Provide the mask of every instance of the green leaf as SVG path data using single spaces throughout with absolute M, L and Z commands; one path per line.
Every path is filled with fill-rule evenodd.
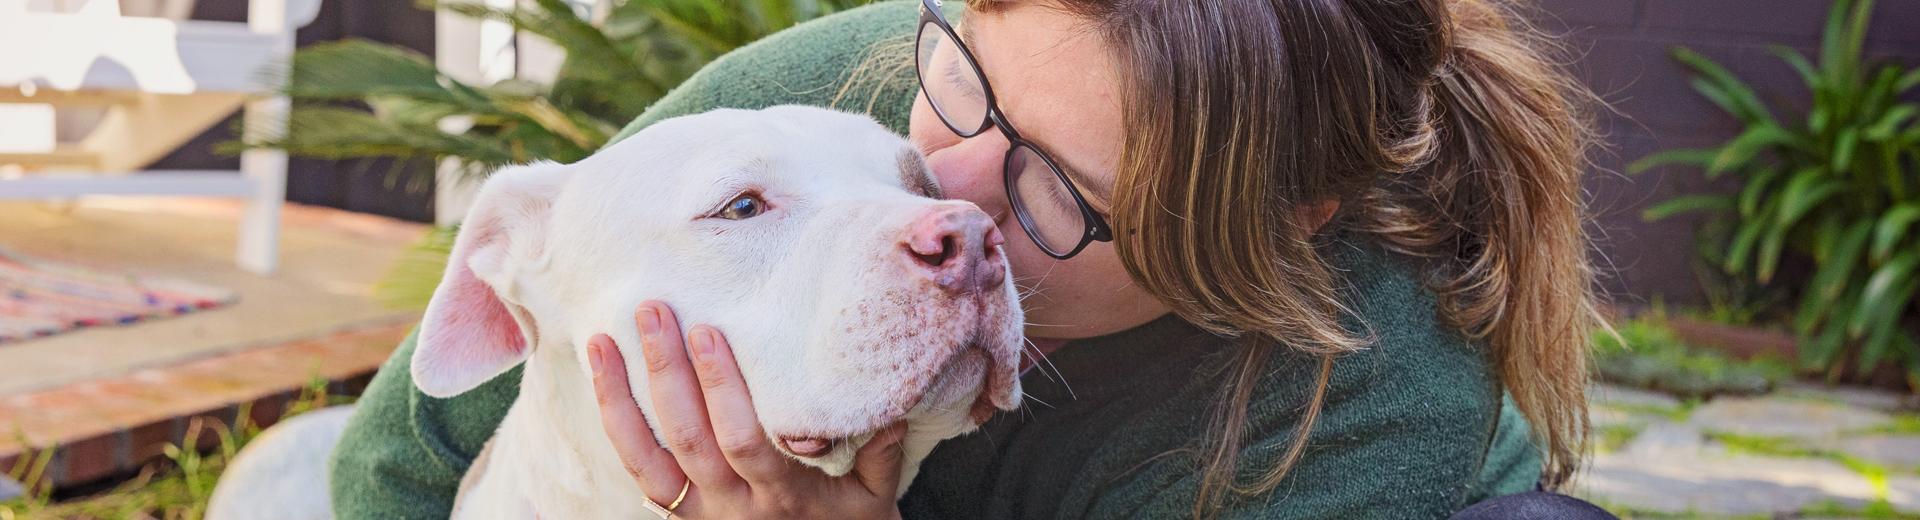
M 1643 220 L 1651 222 L 1665 219 L 1683 213 L 1709 211 L 1724 211 L 1733 209 L 1734 205 L 1732 197 L 1719 194 L 1698 194 L 1678 197 L 1664 201 L 1646 209 L 1642 213 Z
M 1871 19 L 1874 4 L 1874 0 L 1856 0 L 1850 17 L 1847 22 L 1844 38 L 1845 47 L 1842 48 L 1841 61 L 1850 71 L 1857 73 L 1861 62 L 1861 54 Z
M 1699 91 L 1731 114 L 1751 124 L 1774 121 L 1772 114 L 1759 99 L 1752 88 L 1710 58 L 1684 47 L 1677 47 L 1673 51 L 1674 58 L 1695 71 L 1700 76 L 1690 83 Z
M 1728 273 L 1735 274 L 1743 274 L 1752 258 L 1752 252 L 1758 244 L 1767 228 L 1765 219 L 1754 219 L 1740 223 L 1739 229 L 1735 234 L 1728 249 L 1725 268 Z M 1769 202 L 1765 207 L 1770 210 L 1777 206 L 1777 202 Z
M 1745 183 L 1739 196 L 1738 205 L 1739 214 L 1744 218 L 1753 218 L 1759 209 L 1762 198 L 1771 194 L 1774 182 L 1784 176 L 1785 170 L 1776 166 L 1763 169 L 1746 179 Z
M 1653 154 L 1631 163 L 1627 168 L 1628 174 L 1639 174 L 1656 167 L 1668 165 L 1680 165 L 1700 167 L 1704 168 L 1713 163 L 1714 158 L 1720 153 L 1720 149 L 1672 149 Z
M 1839 0 L 1833 4 L 1823 36 L 1822 55 L 1822 66 L 1827 74 L 1828 83 L 1836 86 L 1851 84 L 1858 81 L 1860 56 L 1873 4 L 1872 0 Z
M 1865 92 L 1859 95 L 1860 100 L 1857 109 L 1859 113 L 1857 119 L 1865 124 L 1872 124 L 1868 121 L 1885 112 L 1884 106 L 1891 101 L 1895 101 L 1892 96 L 1899 73 L 1897 67 L 1890 65 L 1881 67 Z
M 678 13 L 666 8 L 655 2 L 636 2 L 640 8 L 644 10 L 663 25 L 672 29 L 676 34 L 716 55 L 723 54 L 733 49 L 735 45 L 729 42 L 728 38 L 711 29 L 711 25 L 694 22 Z
M 1827 87 L 1818 70 L 1798 51 L 1790 47 L 1779 45 L 1770 45 L 1770 51 L 1787 63 L 1798 73 L 1810 92 L 1819 92 L 1825 90 Z
M 1896 84 L 1895 89 L 1895 94 L 1902 94 L 1911 89 L 1920 85 L 1920 68 L 1907 71 Z
M 469 101 L 450 88 L 458 83 L 438 73 L 430 58 L 409 49 L 361 40 L 345 40 L 308 46 L 294 53 L 282 89 L 290 97 L 300 100 L 356 100 L 371 96 L 402 97 L 459 106 Z
M 335 107 L 306 107 L 293 110 L 288 117 L 288 132 L 284 135 L 244 144 L 250 147 L 278 148 L 295 155 L 334 159 L 385 157 L 404 159 L 436 159 L 444 157 L 456 157 L 466 161 L 492 165 L 506 165 L 520 161 L 499 143 L 467 136 L 448 134 L 430 126 L 418 125 L 402 125 L 380 119 L 367 112 Z
M 1872 309 L 1887 305 L 1906 305 L 1906 300 L 1896 293 L 1912 278 L 1915 268 L 1920 266 L 1920 251 L 1907 251 L 1895 257 L 1875 270 L 1869 278 L 1858 304 L 1862 309 Z M 1848 333 L 1856 338 L 1863 333 L 1868 322 L 1881 316 L 1882 312 L 1857 312 L 1852 315 L 1852 319 L 1848 324 Z
M 1896 207 L 1883 214 L 1875 229 L 1871 255 L 1876 261 L 1884 261 L 1907 236 L 1907 230 L 1913 224 L 1920 221 L 1920 203 L 1910 202 Z
M 1756 253 L 1757 261 L 1755 275 L 1756 279 L 1762 284 L 1768 284 L 1774 275 L 1783 251 L 1787 234 L 1790 228 L 1784 227 L 1775 227 L 1770 229 L 1765 233 L 1758 246 Z
M 1828 179 L 1819 168 L 1809 167 L 1798 171 L 1781 192 L 1781 206 L 1773 225 L 1779 228 L 1790 228 L 1809 212 L 1830 197 L 1841 192 L 1846 185 L 1842 182 Z
M 1851 170 L 1853 156 L 1859 142 L 1859 136 L 1856 127 L 1847 127 L 1836 137 L 1835 146 L 1831 158 L 1830 171 L 1837 175 L 1843 175 Z
M 1903 123 L 1908 119 L 1920 113 L 1920 106 L 1912 103 L 1903 103 L 1893 107 L 1886 112 L 1866 130 L 1865 137 L 1869 140 L 1875 142 L 1884 142 L 1892 139 Z
M 1820 51 L 1820 63 L 1823 73 L 1828 79 L 1828 83 L 1837 87 L 1839 82 L 1834 79 L 1839 73 L 1830 69 L 1843 61 L 1841 56 L 1844 25 L 1848 9 L 1853 0 L 1834 0 L 1830 5 L 1822 33 Z
M 1867 321 L 1868 330 L 1863 347 L 1863 353 L 1858 365 L 1863 371 L 1875 368 L 1892 345 L 1894 336 L 1900 332 L 1902 325 L 1900 318 L 1902 311 L 1908 307 L 1916 290 L 1920 290 L 1920 279 L 1909 279 L 1906 283 L 1856 315 L 1872 315 Z
M 1818 330 L 1817 334 L 1802 334 L 1801 343 L 1808 348 L 1799 349 L 1803 366 L 1824 369 L 1830 367 L 1839 360 L 1842 346 L 1845 342 L 1845 325 L 1838 323 L 1830 323 Z M 1834 305 L 1828 315 L 1839 317 L 1847 316 L 1851 300 L 1842 300 Z
M 1792 140 L 1793 136 L 1776 125 L 1766 124 L 1751 127 L 1722 147 L 1707 171 L 1707 177 L 1713 178 L 1724 172 L 1742 167 L 1769 146 L 1786 144 Z
M 1841 297 L 1845 292 L 1853 272 L 1860 265 L 1864 264 L 1866 260 L 1863 256 L 1864 249 L 1874 227 L 1871 220 L 1861 220 L 1848 227 L 1836 242 L 1834 247 L 1825 257 L 1818 260 L 1818 266 L 1810 285 L 1812 289 L 1809 294 L 1815 303 L 1814 307 L 1823 307 Z

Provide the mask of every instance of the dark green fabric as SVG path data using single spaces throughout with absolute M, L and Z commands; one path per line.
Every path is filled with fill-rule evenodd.
M 1409 518 L 1440 517 L 1482 497 L 1530 490 L 1541 464 L 1528 439 L 1524 421 L 1503 399 L 1481 351 L 1435 321 L 1432 296 L 1415 282 L 1416 269 L 1371 245 L 1342 243 L 1329 248 L 1345 272 L 1355 310 L 1379 340 L 1369 350 L 1339 359 L 1324 417 L 1313 431 L 1309 453 L 1275 492 L 1230 503 L 1225 516 L 1254 518 L 1345 517 Z M 929 459 L 901 507 L 908 518 L 1175 517 L 1188 513 L 1197 484 L 1192 457 L 1165 455 L 1200 439 L 1219 386 L 1219 365 L 1229 344 L 1170 317 L 1133 330 L 1073 343 L 1051 356 L 1056 372 L 1036 369 L 1022 377 L 1031 398 L 1023 411 L 997 416 L 980 433 L 943 443 Z M 868 112 L 889 127 L 904 134 L 914 89 L 910 61 L 869 59 L 874 49 L 905 51 L 916 19 L 916 1 L 891 1 L 857 9 L 792 28 L 723 57 L 690 79 L 629 125 L 620 137 L 661 119 L 722 107 L 755 108 L 781 104 L 805 104 Z M 468 394 L 445 400 L 426 396 L 413 387 L 407 367 L 415 343 L 409 337 L 375 377 L 334 456 L 331 483 L 336 515 L 343 519 L 445 518 L 461 476 L 517 394 L 518 368 Z M 1282 354 L 1255 395 L 1245 467 L 1266 467 L 1290 440 L 1316 367 L 1304 356 Z
M 1073 343 L 1049 357 L 1060 376 L 1032 372 L 1021 379 L 1029 398 L 1025 410 L 988 422 L 983 431 L 942 444 L 929 459 L 901 507 L 908 518 L 1162 518 L 1188 515 L 1196 499 L 1201 462 L 1188 450 L 1205 432 L 1235 345 L 1168 316 L 1131 331 Z M 1431 296 L 1410 276 L 1414 269 L 1375 246 L 1340 241 L 1327 248 L 1349 287 L 1348 300 L 1378 339 L 1369 349 L 1337 359 L 1322 419 L 1311 432 L 1306 454 L 1272 494 L 1233 499 L 1220 511 L 1222 518 L 1440 518 L 1488 496 L 1531 490 L 1541 470 L 1517 413 L 1505 419 L 1520 430 L 1502 431 L 1495 421 L 1501 414 L 1501 392 L 1482 351 L 1438 325 Z M 1273 468 L 1293 439 L 1319 365 L 1313 356 L 1285 351 L 1273 360 L 1250 405 L 1248 440 L 1240 462 L 1247 468 Z

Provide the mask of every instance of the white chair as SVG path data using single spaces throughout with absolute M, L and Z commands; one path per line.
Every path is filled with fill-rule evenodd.
M 289 100 L 276 95 L 272 78 L 286 76 L 274 68 L 284 67 L 294 49 L 295 31 L 316 17 L 321 0 L 250 0 L 246 23 L 186 20 L 193 0 L 0 0 L 0 199 L 59 199 L 92 195 L 220 196 L 246 199 L 235 260 L 243 268 L 264 275 L 276 267 L 280 212 L 286 189 L 286 154 L 274 150 L 250 150 L 242 154 L 238 172 L 169 171 L 138 172 L 238 109 L 243 109 L 249 137 L 272 136 L 284 131 Z

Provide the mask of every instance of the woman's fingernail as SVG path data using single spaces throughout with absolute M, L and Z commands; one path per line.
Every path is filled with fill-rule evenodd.
M 602 358 L 602 343 L 598 337 L 596 337 L 588 342 L 587 349 L 588 359 L 593 376 L 597 378 L 602 375 L 604 362 Z
M 638 321 L 642 333 L 648 336 L 658 335 L 661 327 L 660 318 L 658 311 L 650 306 L 644 306 L 638 311 L 639 316 Z
M 689 339 L 690 346 L 693 353 L 696 357 L 705 357 L 712 354 L 714 341 L 713 332 L 703 327 L 695 330 Z

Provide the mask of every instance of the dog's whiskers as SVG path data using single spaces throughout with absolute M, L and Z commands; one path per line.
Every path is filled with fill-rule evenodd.
M 1031 395 L 1025 395 L 1024 398 L 1049 408 L 1058 408 L 1045 401 Z
M 1035 368 L 1040 369 L 1042 374 L 1052 381 L 1056 381 L 1066 389 L 1071 399 L 1077 400 L 1077 394 L 1057 367 L 1045 353 L 1040 351 L 1038 346 L 1031 339 L 1023 337 L 1023 344 L 1022 353 L 1031 355 L 1036 359 Z M 1052 374 L 1048 375 L 1049 370 Z

